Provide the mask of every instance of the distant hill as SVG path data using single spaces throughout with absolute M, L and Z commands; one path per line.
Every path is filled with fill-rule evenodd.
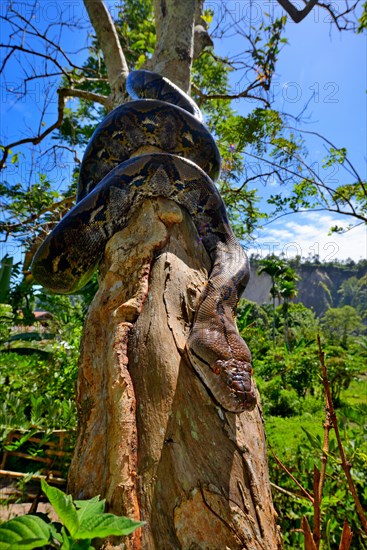
M 290 262 L 301 278 L 297 285 L 298 289 L 298 294 L 293 302 L 301 302 L 307 307 L 312 307 L 317 315 L 323 315 L 326 310 L 330 307 L 338 307 L 340 300 L 340 294 L 337 293 L 342 283 L 351 277 L 355 277 L 360 278 L 367 275 L 367 261 L 340 263 L 328 263 L 324 264 L 319 262 L 302 262 L 294 260 Z M 272 300 L 270 295 L 271 281 L 270 277 L 266 274 L 257 275 L 257 261 L 253 259 L 251 262 L 251 274 L 250 281 L 243 296 L 246 298 L 259 304 L 268 303 Z

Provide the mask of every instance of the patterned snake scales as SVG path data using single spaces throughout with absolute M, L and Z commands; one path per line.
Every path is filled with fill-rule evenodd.
M 216 401 L 226 410 L 236 412 L 253 409 L 257 401 L 252 379 L 251 355 L 236 327 L 234 316 L 239 296 L 246 286 L 249 276 L 248 260 L 244 251 L 236 239 L 229 224 L 224 204 L 213 182 L 218 176 L 220 168 L 220 155 L 214 140 L 202 121 L 202 115 L 194 101 L 167 79 L 148 71 L 140 70 L 130 73 L 127 82 L 127 90 L 134 100 L 120 106 L 107 115 L 95 131 L 88 145 L 81 165 L 76 206 L 67 214 L 47 237 L 38 250 L 33 260 L 32 271 L 35 280 L 56 293 L 73 293 L 82 288 L 88 281 L 100 262 L 107 242 L 113 234 L 125 228 L 134 212 L 132 207 L 141 204 L 144 199 L 162 196 L 173 200 L 186 209 L 192 217 L 201 241 L 213 262 L 209 279 L 201 295 L 186 347 L 190 362 Z

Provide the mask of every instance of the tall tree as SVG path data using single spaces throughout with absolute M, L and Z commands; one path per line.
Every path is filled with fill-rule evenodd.
M 267 475 L 265 444 L 260 412 L 238 414 L 236 428 L 235 415 L 228 413 L 218 416 L 216 404 L 204 389 L 185 359 L 185 342 L 192 319 L 191 307 L 196 306 L 204 281 L 199 269 L 210 269 L 204 249 L 198 254 L 196 233 L 191 220 L 174 204 L 164 201 L 150 201 L 143 205 L 135 222 L 111 240 L 106 251 L 100 287 L 90 307 L 83 336 L 78 385 L 78 402 L 81 415 L 77 445 L 69 476 L 69 487 L 76 496 L 103 493 L 114 511 L 147 520 L 147 526 L 140 536 L 143 548 L 191 547 L 195 545 L 241 547 L 253 541 L 254 547 L 270 546 L 275 548 L 279 544 Z M 156 3 L 157 41 L 151 64 L 160 67 L 184 89 L 188 88 L 193 53 L 195 12 L 194 2 L 186 2 L 184 12 L 181 3 L 173 1 L 165 4 L 163 14 L 161 3 Z M 132 548 L 140 546 L 139 534 L 133 534 L 128 544 Z M 98 41 L 107 56 L 99 28 L 95 26 Z M 255 441 L 260 442 L 261 452 L 254 452 Z M 176 20 L 177 34 L 168 31 Z M 112 40 L 105 21 L 102 30 Z M 129 281 L 128 285 L 115 285 L 120 280 Z M 158 249 L 161 260 L 153 261 Z M 205 526 L 214 524 L 215 528 L 209 532 Z M 243 453 L 243 445 L 252 451 Z M 154 316 L 158 322 L 152 326 Z
M 271 280 L 271 284 L 270 293 L 272 297 L 272 309 L 273 313 L 272 334 L 273 345 L 275 345 L 275 327 L 276 323 L 275 314 L 275 310 L 276 298 L 280 297 L 280 293 L 279 282 L 282 276 L 289 268 L 286 261 L 273 255 L 270 256 L 259 261 L 259 267 L 257 271 L 259 275 L 265 273 L 270 276 Z
M 278 289 L 279 295 L 283 301 L 284 323 L 284 327 L 285 339 L 287 346 L 289 345 L 289 304 L 292 299 L 297 296 L 298 292 L 297 287 L 297 283 L 300 279 L 295 270 L 288 266 L 285 271 L 279 278 L 278 283 Z
M 264 436 L 260 410 L 235 416 L 218 408 L 188 364 L 184 354 L 186 337 L 210 262 L 204 249 L 197 246 L 197 236 L 190 217 L 173 203 L 165 201 L 146 202 L 130 227 L 109 241 L 102 266 L 100 287 L 89 310 L 82 343 L 77 395 L 79 411 L 79 436 L 69 479 L 72 492 L 79 498 L 103 494 L 113 511 L 148 521 L 141 534 L 133 534 L 125 548 L 161 548 L 190 547 L 277 548 L 279 541 L 269 487 Z M 170 0 L 154 3 L 154 17 L 149 0 L 125 2 L 115 24 L 102 0 L 84 0 L 95 34 L 89 57 L 81 67 L 62 45 L 53 24 L 37 27 L 37 2 L 26 15 L 11 2 L 3 17 L 11 27 L 12 40 L 3 45 L 6 52 L 1 70 L 22 55 L 32 58 L 30 65 L 23 63 L 24 77 L 20 94 L 27 93 L 29 83 L 40 78 L 62 80 L 58 93 L 56 120 L 50 123 L 45 115 L 51 98 L 45 97 L 39 128 L 29 136 L 3 142 L 1 166 L 8 162 L 19 165 L 18 149 L 25 144 L 40 146 L 58 128 L 63 138 L 57 152 L 70 151 L 76 156 L 80 146 L 88 140 L 97 119 L 126 99 L 124 86 L 128 69 L 141 65 L 160 71 L 188 92 L 194 75 L 193 94 L 208 114 L 210 126 L 216 128 L 224 158 L 224 177 L 221 183 L 234 222 L 238 211 L 246 212 L 251 227 L 259 216 L 245 182 L 232 188 L 241 171 L 241 153 L 244 141 L 269 147 L 280 165 L 289 161 L 287 175 L 292 174 L 292 162 L 300 163 L 294 140 L 286 138 L 284 118 L 270 108 L 268 96 L 286 20 L 284 16 L 261 24 L 256 39 L 249 35 L 250 57 L 246 69 L 250 76 L 245 91 L 236 95 L 228 93 L 227 73 L 233 66 L 215 56 L 206 27 L 211 13 L 204 13 L 202 2 Z M 9 201 L 4 210 L 7 217 L 1 225 L 5 233 L 22 235 L 32 254 L 36 245 L 28 229 L 40 239 L 64 213 L 75 187 L 75 180 L 66 193 L 52 196 L 47 178 L 43 177 L 24 191 L 23 186 L 3 184 L 2 189 Z M 236 117 L 227 103 L 235 97 L 255 98 L 259 106 L 250 117 Z M 294 192 L 303 203 L 314 188 L 323 198 L 324 184 L 304 177 Z M 331 189 L 331 198 L 338 207 L 346 202 L 359 215 L 352 199 L 360 189 L 359 182 L 356 190 L 349 188 L 347 198 Z M 312 1 L 299 13 L 290 2 L 280 2 L 293 18 L 303 19 L 316 3 Z M 31 198 L 29 209 L 16 207 L 15 193 Z M 86 24 L 71 17 L 58 28 L 63 32 L 67 23 L 81 29 Z M 276 164 L 258 177 L 268 178 L 280 172 Z M 334 149 L 332 161 L 345 160 L 344 152 Z M 77 110 L 67 106 L 67 98 L 79 98 Z M 39 57 L 44 64 L 41 74 L 33 63 Z M 275 197 L 276 207 L 294 206 Z M 335 21 L 348 21 L 349 7 L 340 18 Z M 59 199 L 55 207 L 50 198 Z

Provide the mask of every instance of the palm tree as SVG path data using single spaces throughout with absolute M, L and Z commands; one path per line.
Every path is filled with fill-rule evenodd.
M 272 334 L 273 346 L 275 343 L 275 303 L 276 297 L 279 297 L 279 291 L 277 283 L 278 278 L 284 273 L 289 266 L 285 261 L 281 259 L 274 255 L 271 255 L 259 261 L 259 267 L 257 271 L 258 276 L 263 273 L 268 274 L 271 278 L 272 285 L 270 291 L 270 293 L 273 299 L 273 319 Z
M 278 281 L 278 289 L 279 295 L 283 300 L 283 305 L 284 317 L 285 321 L 284 328 L 285 339 L 287 347 L 289 346 L 289 303 L 298 293 L 296 283 L 301 279 L 292 268 L 288 268 L 286 272 L 282 274 Z

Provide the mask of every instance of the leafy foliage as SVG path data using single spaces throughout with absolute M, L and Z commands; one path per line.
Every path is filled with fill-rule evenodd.
M 312 526 L 314 511 L 313 506 L 302 494 L 296 484 L 273 457 L 272 450 L 291 473 L 312 496 L 314 491 L 313 480 L 314 466 L 321 467 L 324 417 L 323 410 L 324 402 L 316 337 L 321 334 L 333 400 L 338 409 L 339 428 L 342 433 L 347 459 L 351 466 L 351 473 L 363 507 L 367 505 L 367 493 L 365 489 L 367 452 L 366 441 L 366 382 L 365 377 L 366 347 L 363 343 L 365 328 L 356 310 L 351 306 L 329 309 L 322 318 L 316 318 L 315 313 L 300 303 L 289 302 L 286 311 L 283 303 L 273 309 L 270 304 L 258 305 L 242 299 L 238 309 L 238 326 L 252 352 L 255 376 L 261 396 L 270 451 L 269 456 L 270 475 L 273 486 L 273 498 L 280 520 L 285 547 L 293 550 L 304 546 L 304 539 L 301 529 L 301 520 L 305 515 Z M 367 542 L 341 467 L 335 437 L 330 438 L 327 472 L 321 511 L 322 517 L 322 548 L 338 548 L 344 520 L 347 520 L 353 531 L 353 549 L 366 549 Z M 352 297 L 351 288 L 360 288 L 355 283 L 361 279 L 353 275 L 351 286 L 343 283 L 336 295 L 350 301 Z M 271 262 L 263 264 L 274 278 L 288 268 L 274 258 Z M 287 316 L 288 329 L 285 333 L 285 316 Z
M 277 189 L 268 200 L 273 216 L 313 208 L 345 213 L 358 221 L 366 222 L 366 184 L 350 164 L 347 150 L 320 138 L 327 149 L 320 176 L 308 163 L 304 134 L 293 119 L 275 109 L 272 102 L 272 81 L 285 39 L 286 18 L 272 19 L 264 13 L 264 18 L 253 26 L 246 39 L 246 51 L 241 62 L 245 68 L 247 86 L 237 96 L 254 101 L 255 108 L 245 116 L 238 115 L 231 100 L 229 78 L 237 65 L 232 60 L 219 58 L 211 47 L 205 49 L 193 63 L 193 94 L 205 114 L 207 124 L 217 139 L 223 160 L 221 179 L 218 183 L 236 233 L 241 239 L 250 239 L 253 232 L 269 215 L 259 210 L 257 187 L 276 183 Z M 25 182 L 19 177 L 5 178 L 0 187 L 2 197 L 0 230 L 6 237 L 14 237 L 26 252 L 23 281 L 20 264 L 13 269 L 16 280 L 1 296 L 0 315 L 0 373 L 2 406 L 0 420 L 3 436 L 12 428 L 42 428 L 67 427 L 75 425 L 75 412 L 71 400 L 74 393 L 78 347 L 85 310 L 96 288 L 94 281 L 82 296 L 72 298 L 53 296 L 33 287 L 27 270 L 40 240 L 70 207 L 76 187 L 78 168 L 77 163 L 63 191 L 55 190 L 53 183 L 41 170 L 32 182 Z M 309 424 L 315 417 L 320 422 L 321 391 L 315 343 L 316 333 L 320 330 L 324 339 L 333 396 L 342 405 L 344 393 L 363 372 L 367 346 L 362 323 L 366 314 L 366 278 L 356 274 L 339 289 L 342 309 L 329 310 L 320 321 L 306 307 L 291 302 L 297 291 L 295 274 L 283 260 L 270 258 L 260 267 L 271 275 L 273 307 L 241 302 L 238 312 L 238 326 L 253 351 L 255 372 L 262 395 L 269 436 L 272 441 L 276 430 L 270 423 L 282 422 L 281 443 L 277 443 L 290 465 L 310 491 L 312 465 L 320 460 L 321 436 L 312 434 Z M 80 536 L 74 548 L 90 548 L 90 539 L 113 533 L 123 527 L 112 518 L 100 517 L 104 507 L 97 498 L 81 504 L 43 485 L 65 525 L 61 528 L 35 519 L 13 520 L 14 532 L 9 543 L 14 549 L 19 543 L 19 534 L 27 530 L 28 542 L 20 544 L 24 548 L 34 548 L 50 544 L 70 546 L 70 538 Z M 129 68 L 138 68 L 150 60 L 155 46 L 156 36 L 152 0 L 127 0 L 119 10 L 116 26 Z M 323 535 L 326 548 L 335 547 L 344 514 L 348 516 L 361 548 L 366 546 L 354 517 L 352 505 L 341 480 L 338 462 L 334 455 L 324 502 L 325 529 Z M 55 137 L 57 147 L 72 147 L 74 153 L 85 146 L 96 126 L 106 113 L 105 107 L 81 98 L 66 108 L 62 125 Z M 109 96 L 110 90 L 105 64 L 97 41 L 93 40 L 83 66 L 64 68 L 60 85 Z M 366 411 L 361 408 L 345 412 L 349 437 L 347 450 L 360 491 L 366 501 L 365 438 L 360 420 Z M 310 506 L 299 499 L 290 500 L 284 493 L 275 493 L 287 548 L 299 548 L 302 542 L 294 529 L 300 528 L 299 517 L 312 515 Z M 331 188 L 322 174 L 329 169 L 346 168 L 347 180 Z M 304 432 L 297 434 L 297 447 L 289 450 L 284 444 L 284 433 L 288 433 L 293 421 L 304 426 Z M 274 482 L 293 493 L 294 487 L 275 463 L 270 463 Z M 37 327 L 34 313 L 36 307 L 53 313 L 47 327 Z M 9 165 L 15 169 L 22 161 L 22 153 L 9 151 Z M 358 30 L 366 28 L 366 2 Z M 256 169 L 250 166 L 249 160 L 256 159 Z M 346 503 L 343 510 L 337 502 L 341 500 Z M 211 16 L 207 13 L 204 19 L 210 24 Z M 344 230 L 335 225 L 333 231 Z
M 271 448 L 309 493 L 313 494 L 313 466 L 321 467 L 322 447 L 323 436 L 322 431 L 323 419 L 319 411 L 317 416 L 305 413 L 301 416 L 294 417 L 293 422 L 280 418 L 270 418 L 266 423 Z M 344 519 L 348 520 L 353 532 L 353 548 L 357 550 L 365 550 L 367 542 L 366 537 L 361 529 L 352 498 L 348 490 L 341 467 L 335 440 L 333 436 L 330 440 L 328 456 L 328 469 L 325 483 L 322 507 L 323 528 L 322 537 L 322 548 L 338 548 Z M 279 514 L 285 546 L 291 550 L 303 547 L 303 535 L 298 531 L 301 526 L 301 518 L 305 515 L 312 524 L 313 510 L 310 502 L 302 498 L 296 485 L 269 453 L 271 479 L 276 486 L 288 491 L 287 495 L 275 488 L 273 492 L 274 503 Z M 351 472 L 364 508 L 367 504 L 366 484 L 366 427 L 364 419 L 366 412 L 366 404 L 353 407 L 349 404 L 339 410 L 339 420 L 344 436 L 343 442 L 348 459 L 352 466 Z M 364 384 L 361 392 L 367 390 Z M 283 438 L 287 432 L 287 439 Z
M 84 501 L 73 501 L 71 496 L 64 493 L 60 490 L 47 484 L 44 480 L 41 480 L 42 489 L 60 519 L 61 523 L 51 523 L 47 518 L 31 515 L 19 516 L 0 525 L 0 545 L 3 550 L 18 550 L 23 549 L 30 550 L 47 545 L 48 548 L 74 548 L 80 550 L 93 550 L 92 540 L 98 538 L 105 538 L 112 535 L 121 536 L 129 534 L 144 524 L 124 517 L 104 512 L 105 501 L 97 497 Z
M 355 309 L 352 306 L 346 305 L 341 308 L 329 308 L 326 312 L 321 321 L 326 335 L 331 343 L 336 344 L 340 344 L 342 347 L 347 348 L 350 337 L 359 335 L 365 328 L 362 323 L 362 320 Z

